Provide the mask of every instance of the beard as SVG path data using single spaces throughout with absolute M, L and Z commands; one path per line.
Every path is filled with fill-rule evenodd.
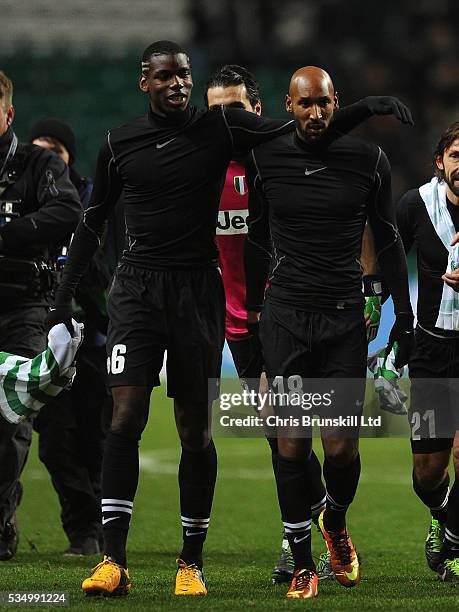
M 459 174 L 456 173 L 447 178 L 445 176 L 445 180 L 448 186 L 452 192 L 455 196 L 459 197 Z

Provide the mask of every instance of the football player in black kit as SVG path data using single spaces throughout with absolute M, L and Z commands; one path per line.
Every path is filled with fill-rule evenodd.
M 401 199 L 397 208 L 397 225 L 407 253 L 414 246 L 417 252 L 418 284 L 417 323 L 415 334 L 415 348 L 409 362 L 409 373 L 411 380 L 411 400 L 409 412 L 413 458 L 413 487 L 419 498 L 430 510 L 431 520 L 425 545 L 426 563 L 446 581 L 459 582 L 459 448 L 457 394 L 457 385 L 446 379 L 459 379 L 459 327 L 457 318 L 459 301 L 457 276 L 457 247 L 451 247 L 451 239 L 459 229 L 459 122 L 455 122 L 442 134 L 433 156 L 435 177 L 427 184 L 407 192 Z M 448 469 L 452 450 L 456 478 L 450 492 Z M 444 299 L 448 289 L 443 281 L 452 286 L 449 299 L 456 302 L 450 309 Z M 449 253 L 454 266 L 447 266 Z
M 384 152 L 377 146 L 340 133 L 330 124 L 338 102 L 332 81 L 327 73 L 317 67 L 305 67 L 293 74 L 285 107 L 295 118 L 296 130 L 255 148 L 246 167 L 248 182 L 259 196 L 249 202 L 249 232 L 246 246 L 247 310 L 253 312 L 263 309 L 259 329 L 268 379 L 284 377 L 365 379 L 367 346 L 363 314 L 362 273 L 358 260 L 366 218 L 372 227 L 379 266 L 394 300 L 396 320 L 390 334 L 389 345 L 398 342 L 398 364 L 406 363 L 413 337 L 413 316 L 409 298 L 406 264 L 402 244 L 395 226 L 395 210 L 392 204 L 390 168 Z M 283 437 L 279 434 L 276 479 L 282 518 L 295 562 L 295 572 L 287 598 L 310 598 L 317 595 L 318 578 L 311 553 L 311 518 L 307 478 L 311 439 L 306 437 Z M 346 528 L 345 517 L 356 491 L 360 472 L 357 431 L 330 437 L 322 435 L 325 458 L 323 469 L 327 492 L 326 508 L 319 518 L 319 524 L 330 551 L 333 573 L 343 586 L 352 587 L 360 581 L 359 561 Z M 269 286 L 263 306 L 263 295 L 270 266 Z M 272 250 L 272 262 L 268 254 Z
M 275 121 L 238 109 L 219 108 L 208 111 L 189 106 L 192 84 L 189 57 L 175 42 L 160 41 L 149 46 L 143 54 L 139 88 L 150 97 L 147 114 L 109 132 L 98 159 L 91 204 L 75 234 L 53 312 L 49 315 L 49 326 L 56 321 L 70 321 L 71 298 L 87 264 L 97 249 L 105 218 L 123 190 L 128 244 L 114 278 L 108 301 L 109 326 L 107 342 L 109 379 L 114 401 L 113 418 L 106 442 L 102 473 L 102 508 L 105 557 L 82 586 L 87 595 L 124 595 L 129 593 L 130 582 L 126 561 L 126 543 L 138 480 L 138 445 L 148 417 L 151 390 L 158 382 L 166 348 L 168 395 L 173 398 L 176 423 L 182 448 L 179 470 L 180 505 L 184 544 L 178 563 L 175 591 L 176 595 L 205 595 L 207 591 L 202 574 L 202 550 L 209 523 L 218 462 L 208 423 L 209 406 L 217 395 L 225 328 L 225 297 L 218 267 L 215 234 L 221 188 L 230 159 L 279 134 L 293 131 L 293 121 Z M 337 121 L 349 128 L 374 114 L 395 114 L 402 122 L 410 121 L 409 111 L 394 98 L 368 98 L 340 111 Z M 209 392 L 209 380 L 215 382 Z

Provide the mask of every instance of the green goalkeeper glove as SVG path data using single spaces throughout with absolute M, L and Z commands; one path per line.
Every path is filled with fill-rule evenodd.
M 381 313 L 382 285 L 380 277 L 376 275 L 367 275 L 363 277 L 363 284 L 365 299 L 364 317 L 365 319 L 367 334 L 367 341 L 368 343 L 375 339 L 377 335 L 381 318 Z
M 370 371 L 374 374 L 375 384 L 375 390 L 378 394 L 380 407 L 383 410 L 399 415 L 407 415 L 406 404 L 407 396 L 399 387 L 398 383 L 404 372 L 404 367 L 397 369 L 394 364 L 397 358 L 398 344 L 396 341 L 387 355 L 387 348 L 381 349 L 369 356 L 367 364 Z

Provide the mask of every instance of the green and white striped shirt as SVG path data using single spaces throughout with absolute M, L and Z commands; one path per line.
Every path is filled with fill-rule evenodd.
M 83 325 L 72 321 L 74 329 L 74 334 L 72 338 L 64 324 L 58 324 L 51 329 L 48 335 L 48 344 L 47 349 L 33 358 L 29 359 L 4 352 L 0 352 L 0 413 L 9 423 L 17 423 L 36 413 L 52 398 L 56 396 L 65 388 L 70 386 L 75 374 L 75 359 L 77 351 L 83 339 Z

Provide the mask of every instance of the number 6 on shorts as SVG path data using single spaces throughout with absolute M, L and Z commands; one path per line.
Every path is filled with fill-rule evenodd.
M 107 369 L 109 373 L 115 374 L 119 374 L 123 372 L 125 365 L 125 359 L 124 355 L 126 354 L 126 344 L 117 344 L 113 346 L 111 357 L 107 357 Z

